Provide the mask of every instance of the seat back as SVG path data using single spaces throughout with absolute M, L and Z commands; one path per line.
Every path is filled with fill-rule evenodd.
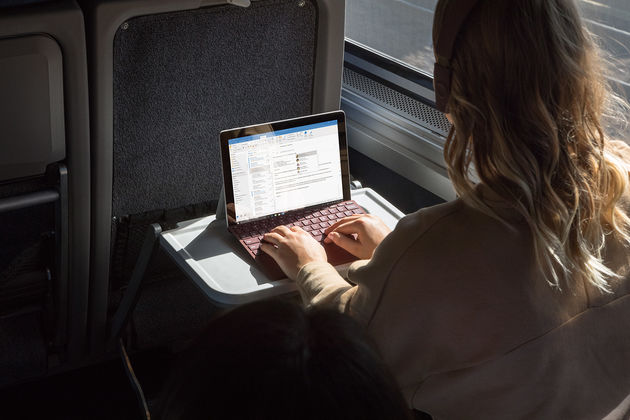
M 44 173 L 48 164 L 61 160 L 65 157 L 65 131 L 64 120 L 62 54 L 59 44 L 49 36 L 42 34 L 35 34 L 17 37 L 0 39 L 0 80 L 2 84 L 0 107 L 0 125 L 3 129 L 3 140 L 0 144 L 0 182 Z
M 336 0 L 254 0 L 249 7 L 238 7 L 226 1 L 174 0 L 129 0 L 124 1 L 99 1 L 90 9 L 88 22 L 91 39 L 90 69 L 92 84 L 92 146 L 95 158 L 93 172 L 93 216 L 94 224 L 91 302 L 91 313 L 94 349 L 103 345 L 111 300 L 108 293 L 125 285 L 138 252 L 145 225 L 152 222 L 194 217 L 214 211 L 222 183 L 218 133 L 223 129 L 336 109 L 339 107 L 343 53 L 344 2 Z
M 0 340 L 0 377 L 4 383 L 48 372 L 50 368 L 65 366 L 79 360 L 85 347 L 88 295 L 90 221 L 89 216 L 89 135 L 87 103 L 87 75 L 83 16 L 75 1 L 53 1 L 3 2 L 0 8 L 0 185 L 0 322 L 2 326 Z M 49 365 L 51 360 L 60 360 L 56 366 Z

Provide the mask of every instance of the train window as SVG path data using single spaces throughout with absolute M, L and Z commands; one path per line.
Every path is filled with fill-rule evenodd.
M 428 75 L 432 74 L 434 61 L 431 34 L 433 14 L 437 0 L 346 0 L 346 36 L 348 40 Z M 605 56 L 612 66 L 610 77 L 614 89 L 626 98 L 630 98 L 630 15 L 630 3 L 626 0 L 578 0 L 577 2 L 585 22 L 596 38 Z
M 395 172 L 442 199 L 454 199 L 454 193 L 447 176 L 442 154 L 443 143 L 451 126 L 444 115 L 434 108 L 434 95 L 432 83 L 433 60 L 432 37 L 432 19 L 437 0 L 346 0 L 346 44 L 341 107 L 346 112 L 350 147 Z M 362 159 L 352 159 L 355 163 Z M 352 165 L 355 174 L 356 165 Z
M 630 98 L 630 74 L 628 70 L 630 63 L 630 3 L 626 0 L 602 0 L 598 1 L 588 0 L 580 0 L 578 3 L 583 17 L 589 29 L 596 37 L 598 43 L 602 49 L 604 55 L 611 66 L 609 75 L 613 89 L 627 100 Z
M 434 94 L 432 87 L 433 58 L 432 41 L 432 24 L 434 11 L 438 0 L 346 0 L 346 46 L 342 106 L 348 117 L 350 146 L 446 200 L 453 197 L 441 154 L 445 136 L 450 126 L 442 114 L 433 109 Z M 608 74 L 613 90 L 627 101 L 630 97 L 630 3 L 626 0 L 576 0 L 586 25 L 595 36 L 604 56 L 610 64 Z M 618 128 L 613 118 L 611 127 L 613 137 L 626 138 L 627 127 L 622 123 Z
M 431 32 L 433 15 L 437 0 L 346 0 L 346 37 L 355 42 L 364 46 L 375 50 L 391 58 L 428 74 L 432 74 L 434 61 L 432 45 L 432 36 Z

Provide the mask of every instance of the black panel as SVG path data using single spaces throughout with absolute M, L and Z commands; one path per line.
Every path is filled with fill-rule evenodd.
M 54 230 L 54 204 L 46 204 L 48 205 L 39 206 L 1 214 L 2 222 L 0 225 L 0 237 L 3 239 L 0 242 L 0 278 L 1 280 L 10 263 L 24 250 L 42 241 L 43 236 L 50 236 Z
M 36 311 L 23 314 L 16 317 L 8 318 L 0 317 L 0 333 L 2 337 L 0 345 L 0 387 L 16 381 L 40 376 L 46 373 L 47 365 L 46 343 L 42 332 L 41 319 L 41 314 Z M 27 418 L 21 415 L 27 406 L 23 406 L 17 415 L 10 411 L 3 412 L 3 418 Z M 30 404 L 32 408 L 41 404 Z
M 421 208 L 436 205 L 444 202 L 444 200 L 419 186 L 359 152 L 354 149 L 350 148 L 350 167 L 352 176 L 361 182 L 363 187 L 368 187 L 373 189 L 405 214 L 414 212 Z
M 218 197 L 221 185 L 221 172 L 219 148 L 219 132 L 225 129 L 252 124 L 289 118 L 311 113 L 317 10 L 309 1 L 301 8 L 295 0 L 266 0 L 252 3 L 252 7 L 218 6 L 210 8 L 140 17 L 129 20 L 118 29 L 114 44 L 114 80 L 113 215 L 118 216 L 212 201 Z
M 51 290 L 47 277 L 46 270 L 50 270 L 52 275 L 56 274 L 54 257 L 55 235 L 55 203 L 33 205 L 22 209 L 0 212 L 0 317 L 22 309 L 30 305 L 41 307 L 46 303 L 46 299 Z M 54 173 L 55 167 L 51 167 L 48 176 L 28 179 L 13 183 L 0 183 L 0 199 L 41 191 L 43 188 L 49 189 L 55 185 Z

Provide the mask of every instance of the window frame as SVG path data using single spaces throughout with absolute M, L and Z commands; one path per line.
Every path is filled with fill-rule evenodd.
M 365 93 L 352 88 L 344 80 L 342 88 L 341 108 L 347 113 L 348 135 L 349 146 L 403 176 L 421 187 L 446 200 L 454 199 L 456 195 L 449 179 L 443 157 L 443 150 L 446 137 L 446 132 L 439 133 L 430 129 L 421 121 L 387 106 Z M 350 70 L 423 106 L 429 107 L 442 118 L 446 118 L 436 109 L 432 75 L 345 37 L 344 72 Z
M 344 50 L 344 66 L 345 66 L 365 75 L 373 77 L 385 85 L 391 88 L 425 103 L 435 108 L 435 98 L 432 75 L 388 56 L 362 44 L 346 38 Z

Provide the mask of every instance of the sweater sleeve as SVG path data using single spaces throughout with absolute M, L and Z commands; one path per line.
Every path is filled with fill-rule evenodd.
M 326 262 L 314 261 L 303 266 L 299 272 L 296 281 L 301 296 L 304 303 L 308 305 L 330 307 L 345 312 L 348 302 L 357 290 L 357 286 L 353 286 L 340 276 L 333 266 Z
M 296 281 L 302 298 L 306 304 L 328 307 L 347 313 L 360 322 L 367 325 L 376 309 L 381 295 L 393 266 L 417 236 L 419 232 L 416 228 L 418 217 L 417 213 L 400 220 L 395 230 L 390 233 L 376 249 L 371 260 L 362 260 L 354 262 L 348 270 L 348 281 L 340 276 L 330 264 L 323 262 L 312 262 L 303 266 L 298 275 Z

